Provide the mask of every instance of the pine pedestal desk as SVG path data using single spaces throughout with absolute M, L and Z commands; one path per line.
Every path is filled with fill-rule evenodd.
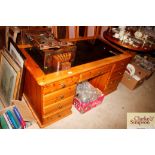
M 44 127 L 71 114 L 72 113 L 71 109 L 73 104 L 73 101 L 75 94 L 77 84 L 83 81 L 88 80 L 93 85 L 98 88 L 106 95 L 116 90 L 118 85 L 121 80 L 127 64 L 128 64 L 132 57 L 132 54 L 125 52 L 120 49 L 118 49 L 121 53 L 121 54 L 106 58 L 91 62 L 75 66 L 67 70 L 46 74 L 44 73 L 32 58 L 26 51 L 24 45 L 19 45 L 19 47 L 26 58 L 25 65 L 26 70 L 25 74 L 24 91 L 24 95 L 30 106 L 37 118 L 40 127 Z M 109 42 L 106 43 L 110 44 Z

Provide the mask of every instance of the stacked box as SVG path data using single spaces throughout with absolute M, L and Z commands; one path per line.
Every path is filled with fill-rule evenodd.
M 153 73 L 155 69 L 155 64 L 151 61 L 147 60 L 145 56 L 144 58 L 138 55 L 136 55 L 130 64 L 129 63 L 126 69 L 126 72 L 124 74 L 121 82 L 127 87 L 132 90 L 136 88 L 141 85 L 144 81 L 145 80 L 149 79 Z
M 135 67 L 137 71 L 144 72 L 142 73 L 146 75 L 145 79 L 149 79 L 147 78 L 151 77 L 152 74 L 155 70 L 155 61 L 153 61 L 153 58 L 146 56 L 143 57 L 139 55 L 136 55 L 132 61 L 132 63 Z

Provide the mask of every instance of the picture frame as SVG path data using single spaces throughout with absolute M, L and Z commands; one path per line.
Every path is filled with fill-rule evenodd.
M 22 68 L 23 68 L 25 59 L 27 59 L 25 57 L 20 50 L 16 44 L 12 39 L 13 38 L 9 38 L 8 47 L 8 51 L 9 53 L 18 65 Z
M 0 99 L 0 112 L 4 107 L 4 106 L 1 100 L 1 97 Z
M 22 53 L 15 42 L 14 42 L 12 38 L 9 37 L 8 46 L 8 52 L 14 60 L 21 68 L 21 75 L 22 73 L 20 80 L 19 88 L 17 89 L 19 89 L 17 97 L 17 99 L 21 100 L 22 98 L 22 96 L 24 88 L 24 82 L 25 70 L 24 63 L 26 58 Z
M 21 74 L 21 69 L 19 65 L 15 63 L 13 59 L 11 57 L 7 52 L 6 50 L 1 50 L 0 53 L 0 95 L 2 103 L 6 106 L 6 107 L 11 105 L 11 101 L 14 99 L 16 99 L 17 95 L 18 87 Z

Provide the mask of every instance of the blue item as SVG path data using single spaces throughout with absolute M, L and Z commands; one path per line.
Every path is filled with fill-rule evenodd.
M 11 111 L 9 109 L 6 113 L 6 114 L 9 118 L 9 122 L 12 124 L 14 129 L 16 129 L 20 128 L 20 127 L 13 115 Z

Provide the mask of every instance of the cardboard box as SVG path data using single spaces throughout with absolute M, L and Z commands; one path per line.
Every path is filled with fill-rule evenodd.
M 129 75 L 131 74 L 129 74 L 126 72 L 125 72 L 121 81 L 121 83 L 122 83 L 128 88 L 132 90 L 136 88 L 142 84 L 144 80 L 144 78 L 142 78 L 136 75 L 132 76 Z
M 131 63 L 135 68 L 135 74 L 142 78 L 143 79 L 148 79 L 150 76 L 151 78 L 151 76 L 153 72 L 149 70 L 143 68 L 139 65 L 138 65 L 133 62 Z

